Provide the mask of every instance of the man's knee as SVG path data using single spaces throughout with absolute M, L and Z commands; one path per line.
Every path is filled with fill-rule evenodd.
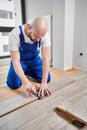
M 21 87 L 22 83 L 21 79 L 17 76 L 15 74 L 13 75 L 14 76 L 10 75 L 10 73 L 9 72 L 7 78 L 7 82 L 6 82 L 8 87 L 12 89 L 16 89 L 20 87 Z
M 12 89 L 17 89 L 21 87 L 22 83 L 20 82 L 21 83 L 15 82 L 15 83 L 11 81 L 6 80 L 8 81 L 6 82 L 8 87 Z

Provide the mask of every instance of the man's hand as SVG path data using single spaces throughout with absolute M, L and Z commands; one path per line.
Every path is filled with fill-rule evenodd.
M 34 93 L 36 93 L 36 87 L 34 86 L 35 85 L 30 82 L 24 85 L 26 95 L 28 96 L 31 95 L 29 96 L 34 96 Z
M 48 87 L 47 83 L 43 83 L 45 84 L 41 84 L 38 95 L 39 97 L 43 97 L 44 95 L 45 94 L 49 96 L 51 93 Z

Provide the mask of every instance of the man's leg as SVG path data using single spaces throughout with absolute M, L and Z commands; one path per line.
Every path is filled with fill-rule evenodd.
M 11 61 L 10 67 L 7 78 L 7 83 L 8 87 L 10 87 L 12 89 L 16 89 L 20 87 L 21 87 L 22 83 L 21 79 L 19 77 L 16 73 L 13 67 L 13 65 Z M 25 71 L 26 67 L 22 61 L 21 63 L 22 67 Z
M 36 79 L 39 83 L 40 82 L 42 81 L 42 65 L 37 65 L 39 66 L 32 67 L 31 70 L 32 74 L 32 78 Z M 50 82 L 51 78 L 50 73 L 48 75 L 47 82 Z
M 36 64 L 35 62 L 35 66 L 31 67 L 28 69 L 27 68 L 27 73 L 26 74 L 37 80 L 39 82 L 43 81 L 42 80 L 42 63 L 41 58 L 40 60 L 39 58 L 37 59 L 41 61 L 40 63 L 36 65 Z M 47 82 L 50 82 L 51 78 L 50 73 L 49 71 Z

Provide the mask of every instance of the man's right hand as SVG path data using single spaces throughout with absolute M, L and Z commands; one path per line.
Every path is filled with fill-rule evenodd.
M 24 85 L 26 95 L 28 96 L 31 95 L 29 96 L 34 96 L 34 93 L 36 93 L 36 87 L 34 86 L 35 85 L 30 82 Z

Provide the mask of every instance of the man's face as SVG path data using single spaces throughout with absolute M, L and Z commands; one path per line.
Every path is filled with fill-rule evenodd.
M 31 31 L 29 34 L 29 36 L 30 40 L 34 42 L 38 42 L 40 40 L 41 36 L 36 33 L 35 33 Z
M 34 30 L 31 28 L 30 30 L 28 27 L 27 31 L 27 35 L 30 39 L 30 40 L 34 42 L 38 42 L 42 36 Z
M 30 39 L 30 40 L 34 42 L 38 42 L 41 38 L 42 37 L 44 36 L 46 32 L 41 31 L 43 30 L 37 31 L 39 30 L 33 27 L 31 26 L 33 25 L 28 25 L 27 31 L 27 35 Z

